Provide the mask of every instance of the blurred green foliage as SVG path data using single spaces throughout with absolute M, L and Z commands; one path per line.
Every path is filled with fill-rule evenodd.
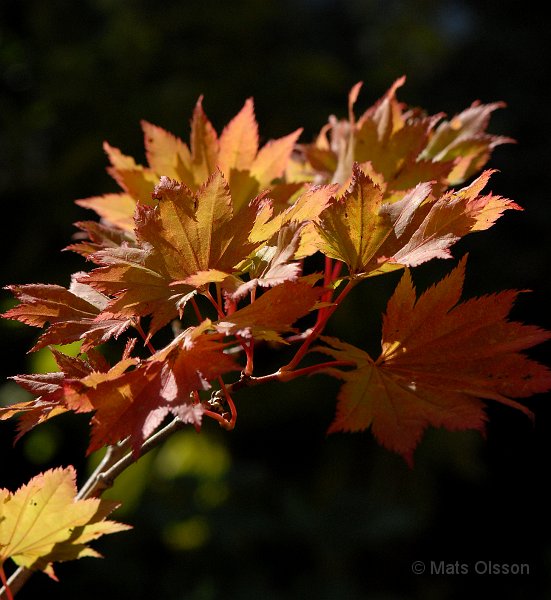
M 263 141 L 305 126 L 304 140 L 311 139 L 331 114 L 345 115 L 347 90 L 358 80 L 366 81 L 358 107 L 368 107 L 399 75 L 409 76 L 399 98 L 433 112 L 457 113 L 476 99 L 506 101 L 509 108 L 496 114 L 490 131 L 517 138 L 520 145 L 498 148 L 490 164 L 502 171 L 492 179 L 492 190 L 517 200 L 527 213 L 507 216 L 493 230 L 460 243 L 454 254 L 471 253 L 466 295 L 485 293 L 511 287 L 536 290 L 522 299 L 514 317 L 550 328 L 548 168 L 550 54 L 546 20 L 513 2 L 444 0 L 236 0 L 230 4 L 206 0 L 150 2 L 146 0 L 4 0 L 0 5 L 0 189 L 4 209 L 2 283 L 68 283 L 70 273 L 86 267 L 77 256 L 60 252 L 74 232 L 72 221 L 91 217 L 71 200 L 117 190 L 105 173 L 104 140 L 144 160 L 139 120 L 144 118 L 188 139 L 191 111 L 199 94 L 205 94 L 204 106 L 218 130 L 253 95 Z M 466 433 L 429 432 L 419 449 L 414 470 L 376 444 L 370 434 L 324 436 L 333 413 L 337 384 L 322 377 L 240 393 L 238 429 L 228 435 L 209 422 L 202 434 L 183 432 L 129 470 L 109 494 L 126 502 L 120 518 L 134 524 L 135 530 L 97 544 L 107 559 L 61 565 L 59 586 L 37 574 L 19 597 L 95 598 L 230 599 L 463 599 L 473 592 L 504 598 L 545 598 L 551 594 L 550 494 L 545 488 L 551 417 L 545 397 L 528 401 L 537 414 L 537 428 L 503 408 L 491 407 L 488 439 Z M 68 415 L 29 434 L 13 449 L 14 424 L 0 423 L 0 484 L 14 488 L 48 466 L 75 464 L 83 477 L 97 456 L 86 462 L 87 419 Z M 396 280 L 391 275 L 356 289 L 329 327 L 345 339 L 377 351 L 380 315 Z M 413 560 L 530 562 L 529 577 L 414 577 L 409 569 Z M 3 377 L 45 367 L 40 357 L 24 357 L 38 331 L 0 321 Z M 415 270 L 421 288 L 450 269 L 444 262 Z M 0 388 L 1 403 L 21 398 L 10 381 Z M 267 370 L 274 359 L 267 351 L 259 357 Z M 549 362 L 544 348 L 535 352 L 539 359 Z

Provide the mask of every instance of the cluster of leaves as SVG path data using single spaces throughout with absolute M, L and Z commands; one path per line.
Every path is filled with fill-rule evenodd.
M 349 95 L 347 120 L 331 117 L 312 144 L 297 144 L 301 129 L 259 147 L 258 127 L 251 98 L 218 136 L 198 99 L 192 116 L 190 145 L 154 124 L 143 122 L 147 167 L 105 143 L 110 172 L 123 191 L 76 201 L 99 214 L 100 221 L 80 221 L 78 239 L 68 247 L 94 265 L 90 271 L 73 274 L 70 287 L 40 284 L 8 286 L 20 303 L 2 316 L 45 329 L 32 350 L 81 340 L 83 354 L 73 359 L 52 348 L 59 371 L 42 375 L 21 375 L 13 378 L 36 398 L 0 409 L 0 420 L 19 415 L 19 435 L 65 411 L 92 413 L 89 452 L 113 445 L 125 446 L 135 459 L 168 416 L 199 429 L 206 416 L 228 429 L 235 427 L 236 410 L 232 395 L 242 387 L 319 372 L 344 379 L 331 431 L 358 431 L 370 427 L 380 443 L 410 461 L 427 425 L 457 429 L 484 428 L 484 400 L 495 400 L 530 414 L 527 408 L 513 400 L 551 389 L 551 372 L 520 352 L 551 337 L 546 331 L 506 320 L 517 292 L 509 291 L 460 303 L 466 259 L 447 277 L 417 298 L 409 269 L 435 258 L 449 258 L 451 245 L 467 234 L 490 228 L 504 211 L 521 209 L 515 202 L 484 191 L 493 172 L 481 171 L 495 146 L 511 140 L 486 133 L 490 115 L 500 104 L 474 104 L 448 121 L 442 114 L 429 116 L 396 100 L 403 78 L 357 119 L 354 110 L 361 84 L 354 86 Z M 377 359 L 341 340 L 322 336 L 326 322 L 351 290 L 363 279 L 406 268 L 387 308 L 383 323 L 382 352 Z M 254 376 L 254 346 L 263 343 L 298 345 L 291 361 L 270 375 Z M 110 365 L 98 347 L 121 336 L 128 338 L 118 361 Z M 305 259 L 320 252 L 325 258 L 323 272 L 304 273 Z M 296 368 L 309 350 L 330 356 L 330 360 Z M 152 344 L 170 323 L 174 339 L 159 350 Z M 152 354 L 141 359 L 135 335 Z M 302 331 L 295 327 L 304 317 L 312 323 Z M 0 551 L 18 554 L 0 540 Z

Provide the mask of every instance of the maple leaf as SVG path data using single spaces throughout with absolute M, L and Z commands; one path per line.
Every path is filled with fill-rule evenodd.
M 20 402 L 0 408 L 0 420 L 5 420 L 15 416 L 19 417 L 18 421 L 16 441 L 35 426 L 69 410 L 66 405 L 63 390 L 63 385 L 66 379 L 81 379 L 93 372 L 108 372 L 109 366 L 103 356 L 96 351 L 90 350 L 85 360 L 79 357 L 70 357 L 51 347 L 50 349 L 59 368 L 58 372 L 42 374 L 28 374 L 11 377 L 16 383 L 36 397 L 34 400 Z
M 75 203 L 81 207 L 93 210 L 104 220 L 114 226 L 126 231 L 132 231 L 134 223 L 133 217 L 136 208 L 137 202 L 130 194 L 120 193 L 112 193 L 76 200 Z
M 238 212 L 250 200 L 269 187 L 277 189 L 281 187 L 274 181 L 282 177 L 296 142 L 302 131 L 298 129 L 290 134 L 275 140 L 271 140 L 259 150 L 258 124 L 255 117 L 253 100 L 249 97 L 240 111 L 223 130 L 217 147 L 211 143 L 212 154 L 209 175 L 214 171 L 216 165 L 222 171 L 230 187 L 234 210 Z M 203 177 L 199 184 L 207 178 Z
M 104 148 L 112 165 L 107 170 L 124 192 L 77 200 L 77 205 L 94 210 L 102 219 L 123 230 L 132 231 L 134 223 L 133 218 L 137 204 L 153 205 L 151 196 L 157 183 L 162 176 L 178 181 L 195 193 L 219 167 L 222 171 L 231 191 L 234 213 L 238 212 L 262 191 L 271 188 L 275 195 L 289 196 L 296 188 L 287 188 L 281 180 L 297 140 L 303 129 L 298 129 L 285 137 L 270 141 L 259 149 L 258 136 L 258 125 L 255 118 L 253 100 L 249 98 L 241 110 L 224 129 L 219 137 L 204 111 L 201 96 L 195 106 L 191 122 L 190 147 L 178 137 L 163 129 L 146 121 L 141 121 L 148 167 L 139 166 L 134 159 L 105 143 Z
M 512 399 L 525 397 L 551 389 L 551 371 L 520 352 L 550 338 L 551 333 L 536 327 L 508 321 L 507 317 L 518 292 L 507 291 L 458 303 L 462 291 L 466 258 L 448 276 L 425 292 L 417 299 L 409 271 L 404 274 L 388 304 L 383 323 L 381 355 L 375 360 L 362 350 L 334 338 L 322 337 L 327 346 L 317 350 L 356 364 L 356 368 L 349 371 L 330 370 L 331 374 L 345 380 L 338 397 L 337 415 L 329 431 L 360 431 L 370 427 L 377 440 L 384 446 L 402 455 L 411 464 L 414 450 L 427 426 L 444 427 L 450 430 L 483 429 L 486 418 L 483 400 L 494 400 L 517 409 L 531 416 L 529 409 Z
M 385 202 L 383 192 L 379 186 L 355 164 L 351 187 L 340 197 L 336 197 L 320 215 L 319 222 L 314 224 L 317 236 L 312 242 L 322 253 L 346 263 L 352 275 L 363 277 L 406 266 L 415 266 L 434 258 L 451 258 L 449 247 L 466 234 L 490 228 L 504 211 L 511 209 L 520 210 L 519 206 L 510 200 L 489 194 L 479 195 L 492 173 L 488 170 L 469 186 L 460 190 L 448 192 L 439 198 L 433 197 L 431 183 L 420 184 L 396 202 Z
M 321 287 L 313 287 L 310 280 L 299 280 L 297 281 L 286 281 L 266 291 L 251 304 L 218 321 L 214 325 L 217 330 L 228 335 L 236 335 L 246 338 L 253 338 L 277 342 L 285 342 L 279 333 L 294 331 L 292 324 L 312 310 L 325 290 Z
M 353 163 L 358 162 L 378 183 L 387 199 L 400 199 L 405 192 L 419 183 L 432 181 L 439 195 L 448 186 L 462 183 L 484 167 L 496 145 L 513 142 L 510 138 L 490 135 L 486 131 L 491 113 L 504 104 L 496 103 L 484 105 L 478 102 L 449 121 L 443 120 L 443 114 L 428 116 L 417 109 L 411 109 L 396 99 L 396 91 L 405 83 L 405 76 L 395 81 L 385 95 L 356 119 L 353 108 L 357 100 L 362 83 L 356 84 L 350 92 L 348 102 L 348 120 L 331 117 L 313 144 L 300 145 L 298 153 L 288 167 L 287 176 L 290 181 L 309 180 L 317 183 L 338 182 L 345 187 L 351 177 Z
M 99 499 L 77 500 L 76 475 L 74 468 L 70 466 L 64 469 L 60 468 L 49 470 L 34 477 L 14 493 L 6 489 L 0 489 L 0 568 L 9 557 L 18 565 L 30 569 L 43 571 L 56 580 L 51 563 L 76 559 L 87 556 L 96 557 L 101 556 L 87 544 L 103 535 L 128 530 L 130 526 L 106 519 L 107 515 L 116 508 L 119 504 Z
M 254 226 L 262 200 L 258 199 L 236 215 L 233 211 L 229 189 L 221 171 L 216 171 L 196 193 L 182 184 L 164 177 L 155 189 L 155 196 L 159 201 L 157 207 L 138 206 L 136 213 L 136 235 L 138 240 L 136 248 L 125 245 L 117 248 L 106 248 L 93 254 L 89 257 L 101 266 L 79 279 L 102 292 L 115 297 L 103 311 L 98 320 L 124 318 L 153 314 L 150 335 L 181 313 L 187 301 L 201 288 L 211 282 L 219 282 L 230 275 L 242 261 L 265 241 L 249 242 L 249 235 Z
M 221 135 L 219 148 L 218 165 L 224 174 L 229 177 L 231 169 L 240 170 L 246 170 L 250 168 L 258 152 L 258 125 L 255 118 L 253 101 L 250 97 L 246 101 L 242 109 L 230 122 L 224 129 Z
M 157 174 L 161 174 L 173 179 L 176 179 L 192 186 L 194 185 L 193 169 L 192 164 L 192 155 L 187 145 L 180 139 L 162 128 L 143 120 L 142 119 L 141 124 L 144 135 L 144 142 L 147 161 L 151 169 Z
M 232 357 L 224 353 L 225 344 L 220 342 L 222 335 L 203 333 L 211 326 L 209 320 L 201 326 L 187 330 L 178 336 L 166 347 L 140 363 L 132 370 L 126 370 L 133 365 L 130 360 L 116 365 L 107 373 L 94 372 L 80 379 L 65 379 L 63 386 L 64 401 L 68 407 L 76 412 L 93 412 L 91 438 L 87 453 L 129 437 L 136 457 L 144 441 L 161 423 L 168 414 L 176 415 L 182 422 L 200 426 L 203 412 L 203 406 L 194 402 L 190 395 L 194 391 L 210 389 L 210 381 L 228 372 L 241 369 Z
M 137 317 L 153 314 L 150 330 L 150 336 L 171 320 L 177 317 L 187 302 L 195 293 L 194 287 L 187 285 L 178 285 L 170 286 L 172 280 L 166 271 L 163 259 L 149 243 L 143 243 L 140 247 L 132 248 L 126 246 L 98 251 L 92 255 L 94 262 L 102 266 L 79 276 L 79 281 L 109 296 L 114 296 L 97 317 L 98 321 Z
M 217 333 L 205 334 L 213 325 L 207 320 L 201 326 L 184 331 L 167 346 L 143 361 L 131 357 L 128 346 L 121 360 L 111 367 L 100 355 L 91 352 L 87 360 L 69 357 L 51 348 L 61 372 L 17 376 L 12 379 L 38 398 L 0 408 L 0 421 L 18 415 L 19 419 L 17 439 L 36 425 L 69 410 L 77 412 L 94 412 L 89 453 L 130 436 L 136 456 L 143 442 L 170 412 L 185 422 L 200 426 L 204 408 L 190 399 L 191 391 L 210 389 L 210 381 L 230 371 L 241 368 L 230 355 L 224 353 L 225 343 L 220 342 L 224 335 Z
M 43 327 L 49 322 L 48 327 L 30 351 L 35 351 L 51 344 L 67 344 L 79 340 L 83 341 L 82 350 L 85 351 L 106 341 L 112 337 L 116 338 L 131 325 L 131 320 L 127 319 L 110 318 L 100 322 L 95 321 L 110 299 L 77 280 L 85 273 L 77 273 L 72 276 L 72 281 L 69 289 L 56 285 L 39 284 L 13 285 L 7 287 L 21 303 L 1 315 L 5 318 L 17 320 L 28 325 Z
M 255 249 L 256 245 L 248 240 L 256 215 L 256 206 L 242 215 L 234 215 L 229 188 L 222 173 L 217 170 L 195 195 L 172 179 L 162 178 L 155 194 L 159 201 L 159 218 L 148 226 L 137 229 L 140 239 L 148 241 L 169 257 L 166 262 L 168 270 L 174 279 L 181 279 L 198 272 L 213 269 L 229 272 Z
M 264 246 L 257 251 L 250 260 L 248 265 L 243 267 L 243 271 L 249 274 L 250 278 L 247 282 L 236 276 L 224 282 L 224 291 L 235 301 L 244 297 L 258 286 L 263 287 L 272 287 L 287 281 L 296 281 L 302 272 L 300 263 L 292 260 L 299 246 L 301 235 L 302 223 L 291 222 L 282 227 L 276 235 Z
M 491 152 L 496 146 L 506 143 L 514 143 L 513 139 L 502 136 L 493 136 L 486 133 L 486 129 L 489 123 L 491 113 L 497 109 L 505 107 L 505 103 L 499 102 L 484 105 L 477 100 L 469 108 L 454 116 L 450 121 L 444 120 L 439 124 L 422 153 L 420 157 L 434 161 L 441 161 L 454 160 L 454 167 L 448 175 L 448 179 L 451 185 L 463 182 L 483 167 L 489 159 Z
M 296 192 L 296 196 L 291 204 L 285 203 L 266 203 L 259 208 L 256 220 L 249 237 L 250 241 L 257 242 L 262 242 L 275 236 L 286 227 L 300 227 L 300 236 L 298 245 L 294 252 L 294 259 L 301 259 L 314 254 L 317 250 L 316 241 L 318 237 L 314 228 L 314 224 L 319 223 L 321 213 L 328 207 L 338 189 L 338 184 L 320 186 L 314 185 Z
M 338 185 L 328 185 L 320 186 L 314 185 L 300 191 L 291 204 L 285 203 L 279 203 L 274 206 L 274 202 L 262 207 L 249 237 L 250 241 L 263 241 L 268 240 L 278 233 L 285 225 L 293 223 L 298 224 L 306 224 L 318 222 L 320 214 L 329 204 L 338 189 Z
M 104 142 L 103 147 L 112 165 L 107 168 L 107 172 L 112 176 L 125 192 L 138 202 L 147 204 L 151 204 L 151 195 L 158 180 L 158 175 L 152 170 L 137 164 L 132 157 L 122 154 L 119 149 L 115 148 Z
M 82 231 L 73 236 L 77 242 L 66 247 L 65 250 L 70 250 L 75 252 L 88 259 L 93 260 L 94 253 L 107 248 L 118 248 L 122 246 L 132 247 L 136 247 L 136 239 L 133 231 L 129 231 L 104 223 L 100 223 L 93 221 L 81 221 L 74 224 Z
M 217 133 L 205 113 L 202 104 L 203 97 L 200 96 L 195 106 L 191 126 L 191 139 L 192 181 L 188 180 L 181 180 L 192 189 L 196 189 L 199 186 L 215 171 L 219 152 L 219 145 Z
M 77 200 L 76 203 L 80 206 L 94 210 L 97 214 L 108 222 L 124 230 L 131 230 L 133 223 L 133 215 L 137 203 L 152 205 L 151 195 L 160 176 L 153 169 L 149 169 L 137 164 L 132 157 L 124 155 L 117 149 L 105 142 L 103 146 L 111 164 L 107 169 L 108 172 L 124 191 L 118 194 L 110 194 Z

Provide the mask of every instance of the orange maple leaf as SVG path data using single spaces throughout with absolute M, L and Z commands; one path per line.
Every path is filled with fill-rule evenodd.
M 179 181 L 193 191 L 198 190 L 219 167 L 223 173 L 231 190 L 233 208 L 236 213 L 262 191 L 271 188 L 276 195 L 281 194 L 288 197 L 296 188 L 286 188 L 280 181 L 302 129 L 298 129 L 289 135 L 270 141 L 259 149 L 258 134 L 258 125 L 255 117 L 253 99 L 248 99 L 241 110 L 224 129 L 219 137 L 204 111 L 201 96 L 196 104 L 192 117 L 190 147 L 179 138 L 161 128 L 146 121 L 142 122 L 148 167 L 136 164 L 134 159 L 105 143 L 104 148 L 112 165 L 107 170 L 123 190 L 121 193 L 76 200 L 80 206 L 91 209 L 108 222 L 124 230 L 131 231 L 133 227 L 133 216 L 137 204 L 152 205 L 151 195 L 161 176 Z
M 353 113 L 362 83 L 356 84 L 350 92 L 348 100 L 348 119 L 339 120 L 334 117 L 323 127 L 314 143 L 300 146 L 300 152 L 289 165 L 287 175 L 290 181 L 338 182 L 344 186 L 351 176 L 353 163 L 358 162 L 379 183 L 385 197 L 395 200 L 420 182 L 435 181 L 435 189 L 440 194 L 447 186 L 461 184 L 482 168 L 488 160 L 492 151 L 497 145 L 514 141 L 509 138 L 486 133 L 491 113 L 503 103 L 481 104 L 477 102 L 448 121 L 443 119 L 443 114 L 427 116 L 418 109 L 412 109 L 397 100 L 396 92 L 405 82 L 405 77 L 400 77 L 379 100 L 357 119 Z
M 531 416 L 531 411 L 511 398 L 522 398 L 551 389 L 551 371 L 520 352 L 551 337 L 551 333 L 536 327 L 506 320 L 518 292 L 507 291 L 458 303 L 464 279 L 465 259 L 447 277 L 429 289 L 417 299 L 409 271 L 404 274 L 388 304 L 383 323 L 382 353 L 375 361 L 364 351 L 334 338 L 321 338 L 329 346 L 316 348 L 340 360 L 346 360 L 356 364 L 356 368 L 349 371 L 330 370 L 331 374 L 345 380 L 338 397 L 337 415 L 329 431 L 359 431 L 370 427 L 377 440 L 386 447 L 402 455 L 411 464 L 414 450 L 427 426 L 445 427 L 450 430 L 483 429 L 486 418 L 482 399 L 494 400 L 515 408 Z
M 236 215 L 233 210 L 229 189 L 222 173 L 218 169 L 197 192 L 193 192 L 183 184 L 163 177 L 154 194 L 159 201 L 157 207 L 139 206 L 136 212 L 136 225 L 137 247 L 123 246 L 100 250 L 89 257 L 102 266 L 81 277 L 80 281 L 88 284 L 102 292 L 115 297 L 107 306 L 98 320 L 137 316 L 154 315 L 150 327 L 151 335 L 180 313 L 189 299 L 201 288 L 211 282 L 221 282 L 235 270 L 238 264 L 264 242 L 249 242 L 249 235 L 254 226 L 262 199 L 253 202 Z
M 86 359 L 68 356 L 50 346 L 51 351 L 60 371 L 43 374 L 31 374 L 19 375 L 12 378 L 16 383 L 36 397 L 32 400 L 19 402 L 0 408 L 0 420 L 5 420 L 17 415 L 18 421 L 16 441 L 35 426 L 69 410 L 66 405 L 63 390 L 64 382 L 69 379 L 79 380 L 95 372 L 103 373 L 109 371 L 109 365 L 103 356 L 93 349 L 88 350 Z M 127 360 L 125 351 L 124 359 Z
M 519 206 L 511 200 L 489 194 L 480 195 L 492 172 L 486 171 L 470 185 L 457 191 L 450 191 L 438 198 L 433 195 L 431 183 L 420 184 L 405 194 L 403 198 L 394 202 L 385 202 L 383 191 L 356 163 L 350 188 L 340 197 L 336 197 L 320 215 L 318 224 L 314 222 L 316 237 L 311 243 L 329 257 L 346 262 L 351 275 L 364 277 L 381 273 L 405 266 L 415 266 L 434 258 L 451 258 L 449 247 L 466 234 L 490 228 L 504 211 L 511 209 L 520 210 Z

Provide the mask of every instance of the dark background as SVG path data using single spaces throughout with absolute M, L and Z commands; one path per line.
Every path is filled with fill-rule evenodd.
M 365 81 L 357 111 L 371 105 L 400 74 L 408 78 L 398 97 L 409 104 L 452 115 L 476 100 L 507 102 L 493 117 L 490 132 L 513 137 L 519 144 L 498 147 L 489 165 L 501 171 L 492 177 L 491 190 L 520 202 L 526 212 L 506 214 L 491 231 L 467 238 L 455 247 L 455 257 L 470 252 L 466 296 L 513 288 L 534 290 L 520 296 L 513 318 L 551 328 L 548 306 L 551 299 L 549 229 L 550 114 L 548 25 L 538 12 L 514 1 L 236 0 L 228 4 L 211 0 L 165 1 L 70 0 L 2 1 L 0 8 L 0 189 L 2 204 L 2 284 L 38 282 L 68 284 L 70 273 L 87 267 L 76 255 L 60 252 L 74 234 L 73 221 L 92 217 L 72 200 L 117 190 L 105 172 L 104 139 L 143 162 L 141 117 L 188 139 L 190 114 L 198 95 L 205 94 L 204 107 L 218 131 L 253 95 L 263 141 L 304 126 L 303 140 L 310 141 L 331 113 L 345 116 L 347 91 L 358 80 Z M 490 406 L 487 436 L 429 430 L 417 452 L 413 471 L 400 458 L 378 447 L 370 434 L 325 436 L 333 415 L 337 382 L 321 376 L 310 380 L 246 391 L 240 395 L 238 429 L 228 435 L 209 423 L 200 437 L 188 431 L 145 460 L 119 484 L 113 495 L 126 501 L 120 517 L 136 529 L 95 543 L 107 557 L 59 566 L 60 585 L 37 574 L 19 595 L 23 599 L 49 592 L 59 598 L 152 598 L 207 600 L 221 598 L 420 599 L 457 600 L 474 591 L 506 599 L 551 597 L 551 544 L 549 476 L 551 412 L 544 394 L 526 401 L 536 415 L 536 425 L 504 406 Z M 72 463 L 85 478 L 86 419 L 70 416 L 39 427 L 12 449 L 14 423 L 0 423 L 0 485 L 14 489 L 44 468 Z M 350 342 L 377 348 L 381 313 L 397 279 L 389 276 L 367 283 L 352 295 L 329 329 Z M 18 400 L 18 391 L 6 377 L 45 366 L 44 359 L 25 356 L 38 331 L 3 321 L 0 402 Z M 466 563 L 468 575 L 412 575 L 414 560 Z M 482 575 L 474 573 L 476 561 L 529 565 L 530 575 Z M 417 268 L 415 275 L 421 287 L 451 269 L 452 261 Z M 531 351 L 531 356 L 549 364 L 549 344 Z M 9 294 L 2 292 L 2 310 L 10 306 Z

